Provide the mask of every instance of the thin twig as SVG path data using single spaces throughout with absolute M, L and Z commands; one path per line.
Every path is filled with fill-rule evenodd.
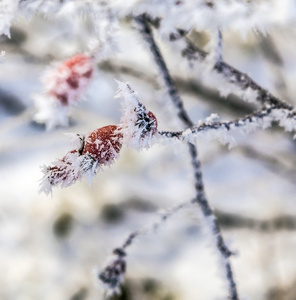
M 257 83 L 248 75 L 238 70 L 222 60 L 217 60 L 213 67 L 213 70 L 222 75 L 228 82 L 238 86 L 241 90 L 245 90 L 250 89 L 258 93 L 256 99 L 260 104 L 267 106 L 271 105 L 286 109 L 292 111 L 296 108 L 294 106 L 276 97 Z M 182 56 L 186 57 L 190 62 L 198 61 L 200 62 L 205 61 L 208 55 L 207 53 L 198 47 L 187 37 L 188 31 L 181 28 L 177 29 L 178 34 L 170 34 L 170 42 L 177 42 L 181 40 L 185 42 L 186 47 L 181 50 Z M 158 27 L 161 26 L 161 19 L 154 19 L 150 16 L 146 15 L 146 20 L 152 25 L 157 24 Z M 292 113 L 296 114 L 295 112 Z
M 224 98 L 216 91 L 207 87 L 200 82 L 195 79 L 186 78 L 185 79 L 179 76 L 174 75 L 174 80 L 179 90 L 180 91 L 184 91 L 195 96 L 198 96 L 197 100 L 204 100 L 208 104 L 212 104 L 221 111 L 222 110 L 227 111 L 236 116 L 243 114 L 251 113 L 251 111 L 255 109 L 255 106 L 250 103 L 242 102 L 238 97 L 234 95 L 230 95 L 226 97 L 227 103 L 227 107 L 223 101 Z M 159 89 L 159 85 L 156 80 L 155 76 L 146 69 L 144 74 L 144 72 L 135 66 L 131 67 L 129 63 L 123 64 L 117 64 L 114 60 L 110 61 L 106 60 L 98 64 L 99 69 L 109 72 L 120 73 L 126 74 L 135 78 L 140 79 L 153 86 L 153 88 Z
M 229 82 L 239 87 L 243 90 L 247 90 L 249 88 L 257 93 L 256 100 L 261 104 L 266 106 L 271 105 L 290 110 L 290 111 L 294 110 L 294 106 L 278 98 L 273 95 L 268 91 L 255 82 L 251 77 L 233 67 L 224 61 L 217 61 L 214 65 L 213 70 L 220 74 Z M 208 54 L 196 46 L 185 36 L 186 32 L 180 37 L 186 41 L 186 48 L 182 50 L 182 55 L 191 61 L 204 61 Z
M 158 230 L 161 226 L 164 223 L 178 212 L 183 209 L 191 205 L 194 201 L 192 199 L 191 201 L 180 204 L 172 208 L 165 212 L 160 215 L 160 219 L 152 224 L 152 225 L 146 228 L 132 232 L 126 239 L 123 244 L 121 248 L 122 249 L 126 250 L 130 245 L 132 245 L 135 240 L 136 239 L 150 233 L 150 232 L 154 232 Z
M 189 150 L 191 157 L 195 180 L 195 187 L 197 194 L 194 203 L 198 204 L 205 218 L 210 224 L 211 229 L 216 239 L 216 245 L 223 259 L 229 288 L 229 299 L 234 300 L 239 300 L 235 281 L 229 259 L 229 258 L 232 253 L 227 247 L 222 236 L 219 225 L 207 200 L 204 189 L 201 167 L 196 146 L 190 143 L 188 143 Z M 152 31 L 144 14 L 135 18 L 135 20 L 139 26 L 140 33 L 149 45 L 150 49 L 164 81 L 165 83 L 172 101 L 178 110 L 178 116 L 183 122 L 185 126 L 192 127 L 193 123 L 190 119 L 183 105 L 183 101 L 179 95 L 177 88 L 172 78 L 169 73 L 168 69 L 161 53 L 154 39 Z
M 211 51 L 209 55 L 214 63 L 223 61 L 223 43 L 222 34 L 221 30 L 217 28 L 217 30 L 212 33 L 211 41 L 212 47 Z
M 184 138 L 185 135 L 189 133 L 195 135 L 201 132 L 212 130 L 216 131 L 220 129 L 224 129 L 228 131 L 239 128 L 247 126 L 251 124 L 261 127 L 265 128 L 269 125 L 264 122 L 265 118 L 269 118 L 269 124 L 272 120 L 276 121 L 276 118 L 271 115 L 277 108 L 267 108 L 269 109 L 258 110 L 251 114 L 247 115 L 242 118 L 230 121 L 219 122 L 215 121 L 216 122 L 203 123 L 197 126 L 194 126 L 183 131 L 171 132 L 173 131 L 159 131 L 159 134 L 165 137 L 172 138 L 180 138 L 178 139 Z
M 167 221 L 171 217 L 184 208 L 193 204 L 193 199 L 192 201 L 180 204 L 174 207 L 161 215 L 159 220 L 155 222 L 150 226 L 143 229 L 132 232 L 126 239 L 121 247 L 113 250 L 114 257 L 107 265 L 98 275 L 98 277 L 106 287 L 106 299 L 110 295 L 112 295 L 119 292 L 120 286 L 122 284 L 126 270 L 126 258 L 127 254 L 126 249 L 134 243 L 135 239 L 152 232 L 153 233 L 159 229 L 163 223 Z

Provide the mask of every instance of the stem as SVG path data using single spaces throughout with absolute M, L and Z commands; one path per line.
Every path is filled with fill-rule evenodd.
M 213 69 L 218 73 L 222 75 L 229 82 L 239 87 L 244 90 L 250 89 L 257 92 L 257 96 L 256 100 L 261 104 L 266 106 L 271 105 L 290 110 L 294 110 L 294 106 L 278 98 L 273 95 L 268 91 L 255 82 L 251 77 L 244 73 L 238 70 L 222 60 L 215 63 Z M 180 38 L 185 39 L 186 43 L 186 48 L 182 50 L 182 55 L 191 61 L 204 61 L 208 55 L 208 54 L 193 44 L 189 39 L 185 37 L 186 31 Z
M 281 121 L 271 114 L 278 108 L 270 108 L 256 111 L 251 114 L 247 115 L 242 118 L 230 121 L 218 122 L 216 121 L 208 123 L 203 123 L 197 126 L 191 127 L 184 131 L 175 131 L 177 132 L 169 131 L 159 131 L 158 133 L 162 136 L 169 138 L 176 138 L 180 139 L 184 138 L 189 129 L 192 134 L 196 135 L 199 133 L 211 130 L 215 131 L 221 129 L 225 129 L 228 131 L 239 128 L 245 127 L 251 124 L 256 124 L 259 128 L 263 128 L 265 129 L 271 125 L 271 121 Z M 270 119 L 265 123 L 264 124 L 265 119 Z
M 133 244 L 134 240 L 142 236 L 151 232 L 154 232 L 159 229 L 159 227 L 178 212 L 183 209 L 193 204 L 195 200 L 191 200 L 191 201 L 183 203 L 180 204 L 170 209 L 161 215 L 159 220 L 155 222 L 150 226 L 141 230 L 138 230 L 133 232 L 127 237 L 122 246 L 120 249 L 126 250 L 126 248 L 127 248 Z
M 190 119 L 185 109 L 184 110 L 183 102 L 179 94 L 176 86 L 169 72 L 165 62 L 163 59 L 159 49 L 153 37 L 151 29 L 148 25 L 146 21 L 145 16 L 140 16 L 135 18 L 136 22 L 140 25 L 140 30 L 143 35 L 145 40 L 148 42 L 150 49 L 153 54 L 155 61 L 161 71 L 162 77 L 168 90 L 168 92 L 178 112 L 178 116 L 183 122 L 187 127 L 192 127 L 194 124 Z
M 219 225 L 210 206 L 206 197 L 202 177 L 201 164 L 198 155 L 197 147 L 190 143 L 188 143 L 189 151 L 194 172 L 196 193 L 197 193 L 194 203 L 198 204 L 205 218 L 210 224 L 212 232 L 216 240 L 216 245 L 218 250 L 221 255 L 224 262 L 226 277 L 228 281 L 229 299 L 233 300 L 237 300 L 239 299 L 233 274 L 229 258 L 232 253 L 227 247 L 222 236 Z M 149 45 L 150 49 L 164 81 L 168 90 L 170 96 L 173 103 L 176 107 L 178 111 L 178 116 L 182 121 L 186 127 L 192 127 L 193 123 L 190 119 L 183 105 L 183 102 L 179 94 L 175 84 L 169 72 L 163 57 L 154 39 L 152 31 L 146 19 L 146 15 L 142 15 L 135 18 L 135 20 L 139 26 L 140 33 Z

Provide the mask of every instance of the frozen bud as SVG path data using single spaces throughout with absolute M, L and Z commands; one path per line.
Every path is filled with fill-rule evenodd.
M 61 159 L 54 162 L 52 166 L 47 167 L 43 167 L 44 176 L 41 180 L 40 186 L 40 190 L 47 194 L 51 193 L 53 186 L 57 186 L 66 187 L 85 177 L 90 181 L 96 174 L 99 169 L 103 166 L 110 165 L 118 158 L 122 143 L 122 137 L 119 126 L 110 125 L 95 130 L 86 137 L 82 135 L 76 135 L 76 141 L 72 142 L 77 146 L 73 150 L 69 152 Z
M 44 86 L 44 93 L 34 96 L 37 110 L 34 118 L 36 122 L 46 124 L 48 130 L 58 126 L 68 126 L 68 120 L 69 108 L 80 100 L 83 96 L 93 76 L 94 68 L 94 64 L 92 58 L 85 54 L 78 54 L 60 63 L 53 65 L 46 70 L 41 79 Z
M 137 93 L 131 89 L 131 87 L 127 84 L 122 82 L 118 82 L 118 90 L 117 97 L 119 97 L 121 101 L 122 110 L 121 127 L 121 131 L 123 135 L 123 142 L 129 146 L 140 150 L 144 148 L 149 148 L 152 142 L 152 138 L 157 134 L 157 120 L 154 114 L 145 107 L 138 99 Z
M 98 276 L 98 277 L 101 281 L 109 296 L 120 293 L 120 285 L 122 284 L 126 270 L 126 254 L 124 250 L 120 248 L 116 249 L 115 249 L 113 253 L 114 253 L 115 257 L 111 259 L 111 260 L 105 268 Z

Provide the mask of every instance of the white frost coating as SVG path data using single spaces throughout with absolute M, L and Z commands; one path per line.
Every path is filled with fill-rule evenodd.
M 13 20 L 16 16 L 17 10 L 18 1 L 16 0 L 1 0 L 0 5 L 0 35 L 4 34 L 8 37 L 10 38 L 10 30 L 11 24 Z
M 66 187 L 71 185 L 77 181 L 85 177 L 90 185 L 92 179 L 96 174 L 97 170 L 100 168 L 97 162 L 93 157 L 88 154 L 81 155 L 79 152 L 84 146 L 84 140 L 85 136 L 80 134 L 68 133 L 66 134 L 70 139 L 73 150 L 67 153 L 64 158 L 56 161 L 50 166 L 42 166 L 41 169 L 44 175 L 40 182 L 40 192 L 44 192 L 46 194 L 52 194 L 52 187 L 57 186 Z
M 117 0 L 109 1 L 77 0 L 71 0 L 62 2 L 50 0 L 29 0 L 31 1 L 21 1 L 20 6 L 21 13 L 27 17 L 31 17 L 35 14 L 41 14 L 52 18 L 69 16 L 73 17 L 78 16 L 84 16 L 91 17 L 94 23 L 99 25 L 101 20 L 107 20 L 112 12 L 112 16 L 110 20 L 115 24 L 122 18 L 133 15 L 135 16 L 143 13 L 147 13 L 154 18 L 161 18 L 162 22 L 159 30 L 162 36 L 169 38 L 171 33 L 177 33 L 176 28 L 183 29 L 189 31 L 193 29 L 200 31 L 215 31 L 218 27 L 222 30 L 229 29 L 237 31 L 242 36 L 246 36 L 250 33 L 257 31 L 265 33 L 271 30 L 276 26 L 295 25 L 296 2 L 292 0 L 272 0 L 252 1 L 228 0 L 212 0 L 210 4 L 203 0 L 184 0 L 180 1 L 172 0 L 131 0 L 127 1 Z M 18 2 L 16 0 L 3 0 L 10 5 Z M 6 24 L 10 22 L 9 18 Z
M 213 122 L 218 120 L 219 118 L 218 114 L 214 113 L 213 113 L 208 117 L 206 118 L 205 123 L 208 124 L 212 123 Z
M 247 102 L 251 102 L 256 103 L 258 95 L 257 91 L 256 91 L 249 87 L 246 89 L 242 89 L 237 83 L 233 83 L 229 82 L 230 75 L 228 72 L 222 73 L 217 73 L 213 68 L 213 64 L 205 60 L 204 62 L 200 62 L 196 63 L 193 70 L 196 74 L 200 74 L 200 78 L 205 85 L 211 87 L 215 87 L 220 93 L 221 97 L 226 97 L 231 94 L 236 95 L 242 99 Z M 236 82 L 236 80 L 233 81 Z
M 32 17 L 35 13 L 51 17 L 75 16 L 80 15 L 91 17 L 95 23 L 100 24 L 100 20 L 108 17 L 108 13 L 112 10 L 112 22 L 131 15 L 135 16 L 144 13 L 146 13 L 153 17 L 162 19 L 160 30 L 161 35 L 169 39 L 170 33 L 176 33 L 176 28 L 180 28 L 189 31 L 193 29 L 200 31 L 213 31 L 220 27 L 221 30 L 228 29 L 235 30 L 242 36 L 246 36 L 250 33 L 257 31 L 265 33 L 277 26 L 291 25 L 295 24 L 296 3 L 292 0 L 273 0 L 251 1 L 229 0 L 212 0 L 210 4 L 203 0 L 184 0 L 180 1 L 172 0 L 131 0 L 127 1 L 117 0 L 109 1 L 77 0 L 71 0 L 62 2 L 51 0 L 29 0 L 31 1 L 21 1 L 20 6 L 21 13 L 27 17 Z M 1 0 L 5 3 L 13 6 L 18 0 Z M 4 21 L 5 24 L 10 23 L 10 17 L 7 22 Z
M 274 111 L 274 115 L 276 120 L 279 121 L 279 125 L 282 127 L 284 127 L 286 131 L 290 132 L 296 130 L 296 117 L 292 115 L 293 112 L 282 109 L 279 109 Z
M 67 127 L 69 123 L 69 106 L 63 105 L 59 102 L 53 97 L 46 94 L 34 94 L 33 98 L 35 102 L 35 106 L 36 112 L 33 117 L 34 121 L 41 124 L 45 124 L 47 130 L 49 131 L 59 126 L 63 127 Z
M 219 141 L 220 143 L 224 145 L 228 145 L 229 149 L 230 149 L 236 146 L 237 144 L 237 143 L 234 137 L 231 132 L 228 131 L 227 128 L 223 127 L 219 128 L 221 129 L 215 130 L 209 130 L 205 132 L 204 136 L 207 140 L 211 140 L 215 139 Z
M 117 1 L 108 1 L 100 0 L 96 1 L 90 0 L 70 0 L 66 1 L 46 0 L 31 0 L 29 1 L 21 2 L 20 7 L 21 13 L 28 19 L 32 18 L 34 15 L 39 14 L 54 19 L 87 17 L 91 22 L 94 39 L 89 42 L 88 48 L 91 55 L 98 59 L 103 59 L 112 56 L 117 50 L 117 42 L 118 23 L 122 13 L 119 5 L 116 4 Z
M 206 58 L 206 62 L 212 65 L 213 67 L 215 63 L 218 62 L 222 61 L 223 54 L 222 39 L 222 34 L 218 27 L 214 30 L 210 31 L 210 40 L 207 44 L 205 48 L 206 51 L 209 52 L 209 53 Z
M 79 153 L 76 152 L 74 153 L 69 152 L 62 160 L 58 160 L 54 162 L 52 166 L 48 167 L 44 166 L 42 167 L 42 171 L 44 175 L 40 182 L 40 192 L 44 192 L 47 195 L 52 193 L 52 186 L 57 186 L 66 187 L 70 185 L 80 178 L 81 178 L 81 174 L 79 170 L 75 166 L 77 161 L 79 157 Z
M 41 169 L 43 173 L 43 177 L 40 181 L 40 192 L 43 192 L 47 195 L 52 193 L 52 187 L 56 187 L 59 186 L 63 188 L 67 187 L 80 180 L 85 177 L 90 185 L 92 178 L 96 175 L 98 164 L 89 154 L 81 155 L 77 152 L 71 151 L 66 154 L 63 159 L 56 160 L 51 166 L 42 166 Z
M 223 144 L 224 145 L 228 145 L 229 149 L 237 145 L 237 143 L 235 139 L 232 134 L 226 127 L 222 126 L 221 128 L 215 129 L 207 129 L 193 133 L 191 129 L 188 129 L 183 132 L 182 137 L 183 138 L 185 142 L 189 142 L 195 145 L 197 137 L 198 138 L 202 138 L 206 140 L 206 141 L 217 140 Z
M 122 115 L 120 122 L 120 133 L 123 134 L 123 143 L 130 147 L 134 148 L 138 151 L 145 148 L 147 149 L 151 147 L 152 143 L 155 142 L 154 137 L 157 130 L 157 120 L 148 116 L 149 112 L 142 103 L 138 100 L 138 96 L 136 92 L 132 90 L 128 84 L 118 81 L 116 81 L 118 85 L 118 90 L 115 98 L 120 98 L 121 103 Z
M 72 149 L 79 150 L 83 147 L 83 142 L 85 138 L 85 136 L 84 134 L 70 133 L 64 133 L 65 136 L 69 139 L 71 146 Z
M 167 34 L 168 39 L 170 33 L 175 31 L 175 28 L 181 28 L 187 30 L 196 29 L 199 31 L 214 31 L 218 28 L 235 30 L 242 36 L 247 36 L 250 32 L 259 31 L 266 33 L 276 26 L 279 26 L 295 24 L 295 19 L 296 3 L 292 0 L 284 0 L 280 1 L 276 0 L 254 1 L 226 0 L 212 0 L 210 5 L 203 0 L 184 0 L 180 1 L 166 0 L 161 1 L 155 0 L 149 0 L 143 1 L 139 0 L 138 5 L 133 10 L 134 14 L 144 13 L 146 12 L 155 18 L 158 17 L 163 19 L 163 27 L 162 32 Z
M 57 15 L 62 6 L 62 4 L 57 1 L 47 0 L 49 1 L 39 0 L 32 0 L 28 1 L 22 1 L 19 5 L 19 7 L 20 11 L 25 18 L 30 19 L 35 15 L 38 14 L 51 18 L 52 18 Z
M 233 135 L 236 131 L 240 134 L 249 134 L 254 132 L 260 129 L 264 130 L 271 127 L 273 121 L 278 122 L 280 126 L 285 128 L 286 131 L 292 131 L 296 130 L 296 118 L 291 111 L 284 109 L 280 109 L 274 108 L 271 112 L 267 113 L 269 112 L 263 110 L 261 114 L 248 117 L 235 122 L 228 122 L 220 123 L 218 122 L 214 123 L 212 118 L 207 118 L 205 122 L 199 122 L 198 126 L 193 128 L 189 128 L 183 132 L 182 137 L 184 141 L 194 143 L 195 139 L 200 137 L 205 138 L 208 140 L 217 139 L 223 144 L 228 144 L 230 148 L 236 145 L 236 142 Z M 216 115 L 214 114 L 209 117 L 216 117 Z M 209 125 L 208 127 L 204 125 Z

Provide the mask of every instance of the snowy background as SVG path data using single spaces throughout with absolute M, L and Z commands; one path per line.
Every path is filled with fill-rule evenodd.
M 85 100 L 72 109 L 70 126 L 47 132 L 44 127 L 33 122 L 34 106 L 32 95 L 42 91 L 40 76 L 51 62 L 62 60 L 86 50 L 91 35 L 88 18 L 79 17 L 50 20 L 37 15 L 29 23 L 22 19 L 15 20 L 11 29 L 11 39 L 1 36 L 0 49 L 6 51 L 5 62 L 0 65 L 0 230 L 0 300 L 86 300 L 103 299 L 103 291 L 96 277 L 99 270 L 103 268 L 114 248 L 120 245 L 131 231 L 147 226 L 157 219 L 158 212 L 193 198 L 195 194 L 191 167 L 186 145 L 179 143 L 157 144 L 146 152 L 123 148 L 119 159 L 113 166 L 99 173 L 90 187 L 85 180 L 65 189 L 54 189 L 52 197 L 39 193 L 40 167 L 62 157 L 71 147 L 65 132 L 84 133 L 109 124 L 118 124 L 120 119 L 120 107 L 118 99 L 114 99 L 117 85 L 114 79 L 128 82 L 137 90 L 142 101 L 157 116 L 160 130 L 181 130 L 182 126 L 175 117 L 175 112 L 161 83 L 149 50 L 130 20 L 121 20 L 117 41 L 118 54 L 97 63 L 95 77 L 90 86 Z M 204 182 L 209 201 L 217 214 L 227 243 L 237 253 L 231 260 L 240 295 L 249 299 L 296 300 L 296 192 L 295 143 L 292 135 L 275 126 L 270 129 L 246 136 L 240 134 L 236 137 L 238 145 L 231 149 L 217 142 L 200 139 L 198 143 L 204 174 Z M 157 233 L 139 239 L 130 249 L 126 279 L 122 294 L 113 299 L 197 300 L 225 299 L 226 288 L 216 251 L 198 210 L 190 207 L 169 220 Z M 235 30 L 224 31 L 224 60 L 242 71 L 250 74 L 253 79 L 276 95 L 294 104 L 296 72 L 296 31 L 292 24 L 279 24 L 266 34 L 250 32 L 244 38 Z M 200 75 L 188 70 L 186 62 L 176 56 L 172 48 L 156 36 L 192 119 L 197 123 L 215 112 L 223 119 L 231 120 L 251 112 L 254 107 L 232 95 L 223 99 L 214 85 L 203 82 Z M 192 32 L 192 38 L 205 48 L 209 37 L 205 32 Z

